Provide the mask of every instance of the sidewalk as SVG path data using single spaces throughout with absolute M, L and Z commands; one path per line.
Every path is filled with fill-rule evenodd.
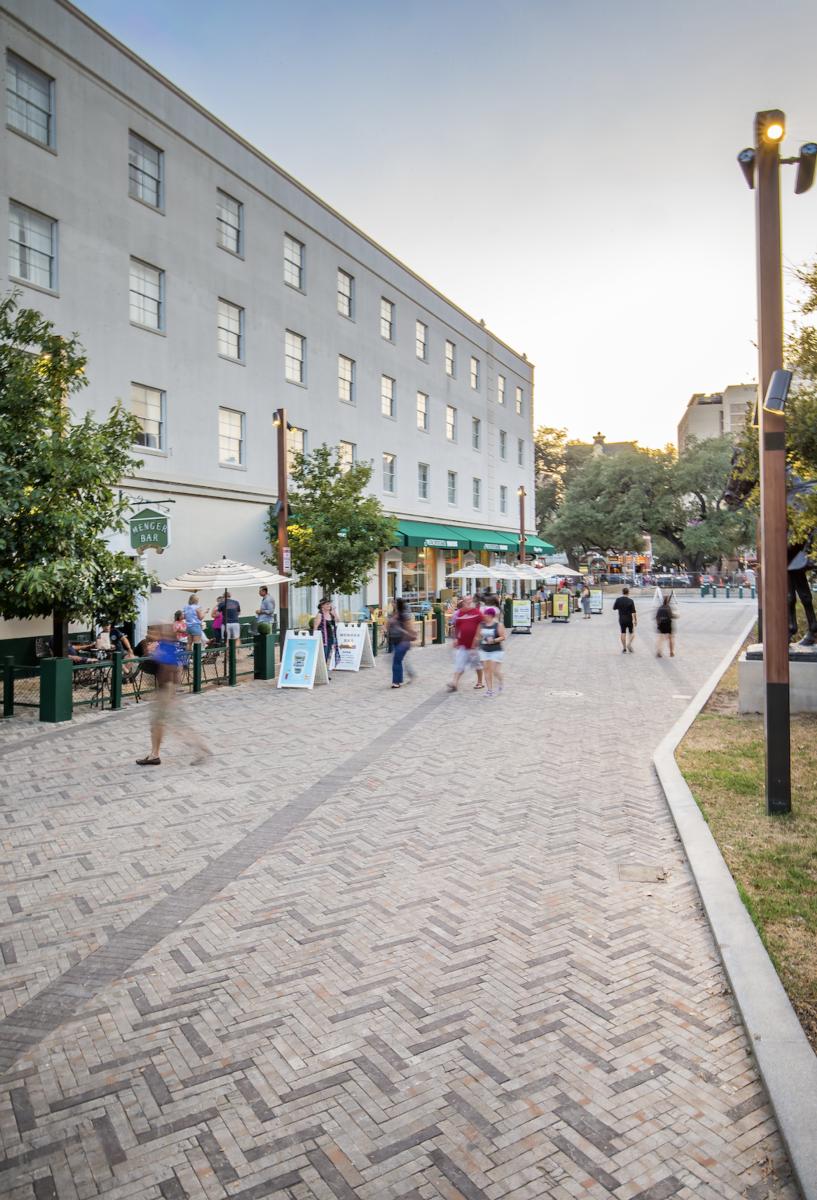
M 747 602 L 683 604 L 677 659 L 655 659 L 648 605 L 637 596 L 643 624 L 634 655 L 621 655 L 612 613 L 515 637 L 507 658 L 508 690 L 492 700 L 470 689 L 448 696 L 448 650 L 411 651 L 421 679 L 397 693 L 388 689 L 388 657 L 360 676 L 340 675 L 312 694 L 280 693 L 261 683 L 187 699 L 184 711 L 219 751 L 212 764 L 193 769 L 189 750 L 171 739 L 163 768 L 143 771 L 132 762 L 146 747 L 148 712 L 136 709 L 3 754 L 4 812 L 0 1068 L 8 1072 L 0 1100 L 0 1190 L 15 1197 L 242 1198 L 530 1197 L 635 1200 L 796 1200 L 785 1158 L 652 766 L 650 754 L 733 641 L 748 612 Z

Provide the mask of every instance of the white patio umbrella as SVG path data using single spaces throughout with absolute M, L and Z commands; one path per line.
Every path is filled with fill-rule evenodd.
M 581 573 L 568 566 L 560 564 L 550 564 L 537 569 L 537 577 L 548 581 L 553 579 L 566 578 L 576 578 L 581 576 Z
M 191 592 L 213 590 L 219 592 L 245 587 L 273 586 L 283 582 L 292 582 L 291 577 L 281 575 L 267 569 L 237 562 L 225 557 L 221 559 L 183 573 L 173 579 L 162 583 L 162 588 Z
M 447 576 L 452 579 L 473 580 L 479 579 L 498 580 L 504 578 L 503 574 L 499 571 L 481 564 L 473 564 L 452 572 Z

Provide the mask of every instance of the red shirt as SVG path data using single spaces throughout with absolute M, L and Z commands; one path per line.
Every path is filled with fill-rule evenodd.
M 482 611 L 478 608 L 461 610 L 456 621 L 456 645 L 468 649 L 472 648 L 479 628 L 482 622 L 483 616 Z

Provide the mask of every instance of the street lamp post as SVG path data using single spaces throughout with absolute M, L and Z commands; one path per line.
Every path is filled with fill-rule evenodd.
M 526 545 L 525 526 L 525 506 L 526 490 L 524 486 L 518 487 L 519 507 L 520 532 L 519 541 L 519 553 L 520 565 L 525 566 Z M 523 599 L 525 595 L 525 583 L 523 579 L 520 583 L 520 595 Z
M 780 160 L 780 145 L 785 135 L 785 114 L 779 110 L 766 110 L 755 115 L 755 145 L 737 156 L 748 185 L 756 189 L 756 240 L 758 312 L 758 400 L 761 516 L 760 521 L 760 583 L 765 701 L 766 801 L 768 814 L 791 812 L 788 593 L 786 450 L 784 405 L 785 395 L 775 404 L 766 395 L 774 373 L 783 367 L 783 310 L 779 170 L 781 162 L 798 164 L 795 192 L 807 191 L 814 179 L 816 144 L 806 142 L 797 158 Z
M 288 476 L 287 449 L 287 433 L 289 428 L 284 407 L 274 413 L 273 423 L 277 430 L 277 449 L 278 499 L 277 512 L 278 534 L 278 572 L 282 575 L 290 575 L 290 554 L 288 544 L 288 506 L 287 483 Z M 289 608 L 288 583 L 284 582 L 279 585 L 279 628 L 282 647 L 289 624 Z

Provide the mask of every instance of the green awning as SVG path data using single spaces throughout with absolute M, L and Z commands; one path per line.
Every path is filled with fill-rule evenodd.
M 434 547 L 449 549 L 469 549 L 469 540 L 462 532 L 441 524 L 404 520 L 399 520 L 398 529 L 403 545 L 410 546 Z
M 536 551 L 545 554 L 553 554 L 555 550 L 554 546 L 536 535 L 526 535 L 526 548 L 530 551 Z
M 457 529 L 462 535 L 468 537 L 471 550 L 501 552 L 511 551 L 518 548 L 519 540 L 517 535 L 506 531 L 473 528 Z

